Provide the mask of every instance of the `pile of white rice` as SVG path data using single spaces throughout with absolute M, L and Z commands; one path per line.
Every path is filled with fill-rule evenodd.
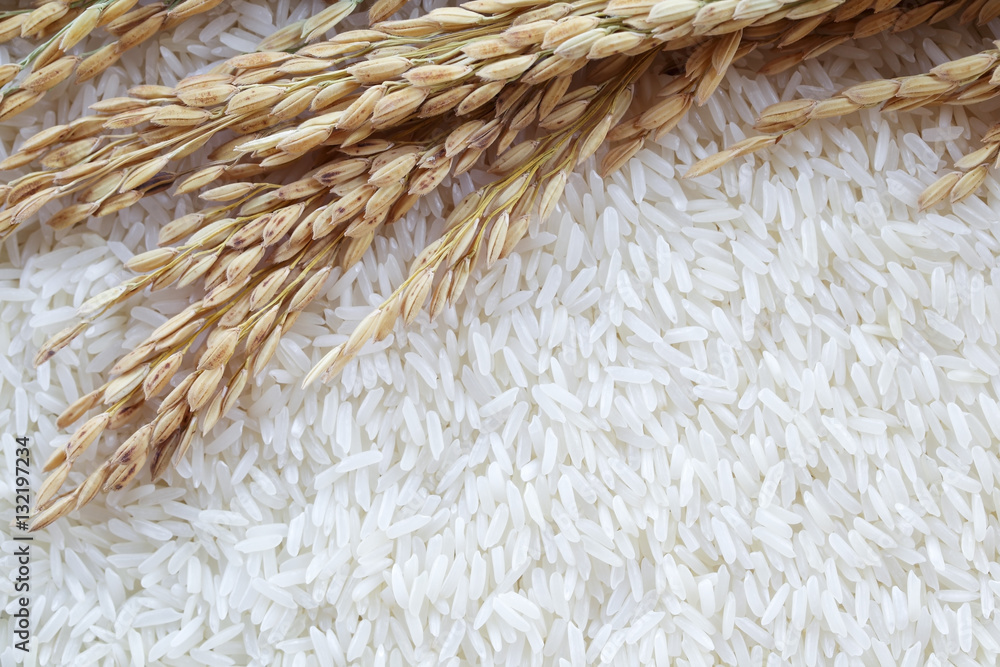
M 1000 411 L 998 179 L 964 204 L 917 213 L 915 197 L 992 123 L 998 104 L 880 116 L 874 111 L 812 125 L 762 156 L 693 181 L 678 180 L 688 164 L 741 137 L 762 107 L 782 99 L 821 96 L 879 74 L 914 73 L 981 48 L 1000 31 L 997 21 L 981 32 L 952 23 L 844 46 L 774 80 L 754 76 L 759 54 L 736 69 L 708 104 L 606 181 L 588 167 L 573 179 L 555 217 L 490 270 L 480 269 L 459 305 L 370 347 L 332 385 L 300 390 L 300 377 L 400 281 L 405 266 L 441 224 L 441 212 L 479 180 L 466 176 L 429 198 L 347 274 L 338 274 L 283 342 L 265 377 L 165 481 L 109 495 L 37 535 L 31 547 L 32 665 L 641 665 L 994 665 L 1000 652 L 998 523 Z M 33 223 L 0 249 L 0 516 L 13 515 L 14 436 L 31 437 L 36 490 L 42 461 L 68 438 L 53 423 L 64 405 L 93 388 L 114 360 L 196 293 L 167 290 L 137 298 L 36 371 L 29 362 L 43 339 L 74 320 L 74 306 L 124 276 L 123 261 L 155 244 L 158 227 L 197 203 L 161 194 L 118 216 L 59 234 Z M 147 44 L 96 80 L 0 127 L 0 157 L 41 126 L 80 115 L 86 105 L 142 79 L 170 83 L 211 61 L 252 47 L 260 37 L 323 4 L 235 0 Z M 14 541 L 3 539 L 0 665 L 18 663 L 9 615 L 16 610 Z M 117 444 L 113 437 L 80 463 L 80 477 Z M 0 61 L 26 46 L 0 44 Z

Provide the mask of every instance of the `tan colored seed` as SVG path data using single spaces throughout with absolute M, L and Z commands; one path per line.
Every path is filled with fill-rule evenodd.
M 171 127 L 186 127 L 195 126 L 203 123 L 210 118 L 210 113 L 202 109 L 184 107 L 179 105 L 167 105 L 158 109 L 150 118 L 150 122 L 156 125 Z
M 240 333 L 238 328 L 234 327 L 222 331 L 206 349 L 199 360 L 197 369 L 202 371 L 223 368 L 233 354 L 240 339 Z
M 91 6 L 78 15 L 66 29 L 61 38 L 59 44 L 59 49 L 65 52 L 70 50 L 91 33 L 97 27 L 101 14 L 101 8 L 97 6 Z
M 232 183 L 216 187 L 201 193 L 200 198 L 209 201 L 230 201 L 241 198 L 257 189 L 257 184 L 253 183 Z
M 598 60 L 608 58 L 612 56 L 632 51 L 649 39 L 642 34 L 630 32 L 619 32 L 602 37 L 593 43 L 586 55 L 588 60 Z
M 925 210 L 934 206 L 950 194 L 963 175 L 959 172 L 950 172 L 940 178 L 922 192 L 918 198 L 917 202 L 920 210 Z
M 76 506 L 76 497 L 71 493 L 61 497 L 53 502 L 50 506 L 34 515 L 31 520 L 28 530 L 33 532 L 44 529 L 56 520 L 69 513 Z
M 245 348 L 245 353 L 248 357 L 254 354 L 265 341 L 270 334 L 276 318 L 278 314 L 278 306 L 276 305 L 267 309 L 251 329 L 246 339 Z
M 75 506 L 78 509 L 92 500 L 103 487 L 107 477 L 108 472 L 110 468 L 105 464 L 96 471 L 87 477 L 83 484 L 78 488 L 78 495 Z
M 478 69 L 475 73 L 482 79 L 488 81 L 504 81 L 518 77 L 530 68 L 535 62 L 537 58 L 536 54 L 525 55 L 507 58 L 500 61 L 488 64 Z
M 0 21 L 0 43 L 4 43 L 20 36 L 22 26 L 30 14 L 24 13 L 16 14 Z
M 709 173 L 717 169 L 731 161 L 732 157 L 728 151 L 723 151 L 709 156 L 698 161 L 683 175 L 683 178 L 696 178 Z
M 132 271 L 143 273 L 159 268 L 167 264 L 171 261 L 178 255 L 178 251 L 173 248 L 156 248 L 139 254 L 134 256 L 125 263 L 125 267 Z
M 363 318 L 354 329 L 342 347 L 342 354 L 349 358 L 356 355 L 374 334 L 380 319 L 381 313 L 380 309 L 375 309 Z
M 279 341 L 283 331 L 282 326 L 278 325 L 271 332 L 264 341 L 253 358 L 252 362 L 252 375 L 256 376 L 262 373 L 264 369 L 276 350 Z
M 962 175 L 953 187 L 950 193 L 950 202 L 955 203 L 967 197 L 977 190 L 985 179 L 988 172 L 988 165 L 981 165 Z
M 226 167 L 222 165 L 215 165 L 200 170 L 182 181 L 175 190 L 175 194 L 185 194 L 192 192 L 218 180 L 226 172 Z M 168 243 L 173 241 L 161 241 L 161 243 Z M 164 231 L 161 228 L 161 237 Z
M 245 366 L 230 380 L 226 389 L 225 396 L 222 407 L 222 413 L 223 415 L 229 412 L 239 398 L 248 380 L 249 374 Z M 180 452 L 180 456 L 183 456 L 183 452 Z
M 346 71 L 359 83 L 366 85 L 377 84 L 394 78 L 402 74 L 412 67 L 412 63 L 404 57 L 384 57 L 362 62 L 347 68 Z
M 408 192 L 412 195 L 421 196 L 429 193 L 435 189 L 444 179 L 448 174 L 451 168 L 451 160 L 446 160 L 428 170 L 422 170 L 417 173 L 416 177 L 412 179 Z
M 289 312 L 295 312 L 303 309 L 318 295 L 331 271 L 330 267 L 324 267 L 306 281 L 296 292 L 290 301 L 287 310 Z
M 14 80 L 21 71 L 21 65 L 16 63 L 0 64 L 0 87 L 4 86 Z
M 147 183 L 159 174 L 168 163 L 170 158 L 166 156 L 162 156 L 148 161 L 134 168 L 124 180 L 118 189 L 123 193 L 129 190 L 133 190 Z
M 262 85 L 252 87 L 237 93 L 228 102 L 225 111 L 227 115 L 246 115 L 256 111 L 271 107 L 283 97 L 285 91 L 277 86 Z
M 965 171 L 972 169 L 993 159 L 996 155 L 1000 144 L 993 143 L 985 146 L 964 156 L 955 162 L 955 168 Z
M 577 16 L 562 19 L 554 26 L 548 29 L 541 44 L 541 49 L 552 49 L 567 40 L 597 27 L 600 22 L 596 17 L 590 16 Z
M 238 293 L 245 285 L 248 279 L 246 279 L 242 282 L 233 284 L 228 283 L 224 283 L 214 288 L 203 298 L 202 303 L 203 307 L 208 308 L 214 308 L 228 301 Z
M 273 107 L 270 113 L 274 118 L 283 120 L 292 118 L 309 109 L 318 92 L 313 88 L 306 88 L 291 93 Z
M 176 91 L 176 96 L 185 104 L 192 107 L 213 107 L 224 103 L 231 99 L 237 92 L 238 88 L 226 82 L 209 82 Z
M 208 403 L 218 386 L 222 378 L 225 369 L 221 366 L 217 368 L 195 372 L 196 378 L 187 393 L 187 402 L 191 411 L 195 412 Z
M 222 3 L 224 0 L 185 0 L 170 9 L 168 15 L 171 20 L 182 20 L 198 14 L 206 12 Z
M 143 381 L 143 393 L 146 400 L 153 398 L 163 390 L 180 367 L 183 357 L 183 352 L 175 352 L 152 367 L 151 371 L 146 376 Z
M 108 464 L 112 466 L 119 466 L 126 465 L 140 458 L 145 456 L 148 450 L 153 433 L 154 428 L 153 424 L 147 424 L 134 432 L 129 438 L 125 440 L 108 460 Z
M 918 76 L 907 77 L 901 80 L 901 84 L 895 96 L 903 99 L 935 96 L 952 90 L 957 84 L 929 75 L 916 75 Z
M 539 127 L 549 130 L 556 130 L 564 128 L 568 126 L 582 116 L 590 104 L 590 100 L 585 99 L 572 101 L 562 105 L 546 117 L 545 120 L 539 122 Z
M 40 93 L 50 89 L 67 79 L 81 60 L 75 56 L 65 56 L 34 72 L 30 75 L 20 84 L 23 89 L 36 93 Z
M 427 65 L 413 68 L 403 74 L 403 78 L 413 85 L 423 87 L 432 87 L 448 85 L 460 80 L 472 72 L 472 68 L 466 65 Z
M 816 105 L 810 113 L 810 118 L 815 120 L 826 118 L 843 116 L 857 111 L 861 106 L 844 97 L 838 97 L 840 96 L 818 101 Z
M 505 243 L 509 227 L 510 219 L 509 215 L 506 211 L 498 217 L 493 226 L 488 237 L 487 248 L 487 266 L 492 267 L 495 262 L 499 259 Z M 433 301 L 436 299 L 432 299 L 432 303 L 431 312 L 435 310 Z
M 976 78 L 993 67 L 997 60 L 997 55 L 990 53 L 980 53 L 942 64 L 930 69 L 929 74 L 954 83 L 964 82 Z
M 343 130 L 354 130 L 362 126 L 362 124 L 370 118 L 377 104 L 385 94 L 385 89 L 381 86 L 375 86 L 367 90 L 357 98 L 343 111 L 343 115 L 336 123 L 337 128 Z
M 333 371 L 331 375 L 338 373 L 346 363 L 348 359 L 343 353 L 343 345 L 338 345 L 325 354 L 317 364 L 305 375 L 301 386 L 305 388 L 327 373 Z
M 158 32 L 166 20 L 167 16 L 167 12 L 158 12 L 142 22 L 119 37 L 115 45 L 119 54 L 132 48 L 148 39 Z
M 384 96 L 376 104 L 372 113 L 371 121 L 374 128 L 379 129 L 389 127 L 408 118 L 417 110 L 427 97 L 427 91 L 420 88 L 407 87 Z
M 110 415 L 106 412 L 91 418 L 82 424 L 73 435 L 65 446 L 66 456 L 69 461 L 73 461 L 97 439 L 107 426 L 110 420 Z
M 157 408 L 158 413 L 162 414 L 171 408 L 180 404 L 186 396 L 191 386 L 197 378 L 197 374 L 189 374 L 172 390 L 170 391 Z
M 56 424 L 58 428 L 63 429 L 75 422 L 98 403 L 102 395 L 99 390 L 95 390 L 77 399 L 66 408 L 58 416 Z
M 105 70 L 117 61 L 120 56 L 120 52 L 116 48 L 117 44 L 113 43 L 100 48 L 82 61 L 77 68 L 76 77 L 77 82 L 81 83 L 91 79 Z
M 43 92 L 37 93 L 26 90 L 20 90 L 4 96 L 0 102 L 0 121 L 8 119 L 24 111 L 32 106 L 40 100 L 44 94 Z
M 260 245 L 257 245 L 240 253 L 226 268 L 226 281 L 230 283 L 238 283 L 243 281 L 257 265 L 263 257 L 266 249 Z
M 72 467 L 71 462 L 65 461 L 54 469 L 45 480 L 39 489 L 35 499 L 35 504 L 36 508 L 44 508 L 52 499 L 66 480 Z
M 67 14 L 69 10 L 69 4 L 61 2 L 49 2 L 42 5 L 29 14 L 21 24 L 20 36 L 30 38 L 39 36 L 44 30 L 48 26 L 54 23 Z
M 112 377 L 126 373 L 134 369 L 147 359 L 152 353 L 154 348 L 154 344 L 150 342 L 145 342 L 122 356 L 115 364 L 109 372 Z
M 504 88 L 504 81 L 494 81 L 478 87 L 472 92 L 457 106 L 456 113 L 459 116 L 468 114 L 477 109 L 491 100 Z
M 116 491 L 124 488 L 138 475 L 146 461 L 146 453 L 144 452 L 137 456 L 133 462 L 123 466 L 117 467 L 112 467 L 104 486 L 104 491 Z
M 104 403 L 107 405 L 112 405 L 123 399 L 139 386 L 149 371 L 149 365 L 145 364 L 135 368 L 123 375 L 110 382 L 107 386 L 104 393 Z
M 290 273 L 289 267 L 283 267 L 270 274 L 256 286 L 251 294 L 249 302 L 250 309 L 255 311 L 268 303 L 281 287 Z
M 272 245 L 285 236 L 285 235 L 298 220 L 305 208 L 305 204 L 300 203 L 296 205 L 281 209 L 273 214 L 265 226 L 262 235 L 262 245 L 265 247 Z
M 113 195 L 104 200 L 94 214 L 95 217 L 100 217 L 106 215 L 110 215 L 133 205 L 143 197 L 143 193 L 136 190 L 132 190 Z

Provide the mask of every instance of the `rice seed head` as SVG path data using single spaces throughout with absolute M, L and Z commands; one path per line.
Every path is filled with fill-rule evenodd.
M 287 310 L 289 312 L 295 312 L 303 309 L 318 295 L 322 288 L 331 271 L 331 267 L 324 267 L 318 271 L 303 284 L 296 292 L 290 301 Z
M 363 85 L 369 85 L 378 84 L 397 77 L 411 68 L 412 64 L 408 59 L 397 56 L 389 56 L 366 61 L 350 66 L 346 70 L 357 82 Z
M 168 13 L 168 17 L 172 20 L 180 21 L 201 13 L 203 13 L 219 5 L 224 0 L 185 0 L 172 7 Z
M 505 210 L 495 221 L 488 237 L 487 246 L 487 267 L 491 268 L 500 257 L 505 244 L 510 222 L 510 214 Z M 431 311 L 434 312 L 433 302 L 433 298 Z
M 337 374 L 347 362 L 348 358 L 343 353 L 343 345 L 338 345 L 326 353 L 321 359 L 304 377 L 302 383 L 302 388 L 306 388 L 323 376 L 325 382 L 327 373 L 331 377 Z
M 278 307 L 275 305 L 267 310 L 257 321 L 250 330 L 246 338 L 245 349 L 245 353 L 248 358 L 256 352 L 271 333 L 271 329 L 278 314 Z
M 816 100 L 804 99 L 777 103 L 765 109 L 755 123 L 755 128 L 762 132 L 773 133 L 781 133 L 793 130 L 808 122 L 809 114 L 816 104 Z
M 384 96 L 377 102 L 373 110 L 371 120 L 373 127 L 377 129 L 384 129 L 400 122 L 410 117 L 417 110 L 429 94 L 424 89 L 413 87 L 407 87 Z
M 225 397 L 223 401 L 221 413 L 224 415 L 232 409 L 239 398 L 249 378 L 249 373 L 245 365 L 230 381 L 227 386 L 225 392 Z M 179 456 L 183 457 L 183 451 L 187 451 L 185 445 L 182 452 L 180 450 Z M 184 444 L 182 439 L 182 446 Z
M 988 172 L 988 165 L 980 165 L 961 176 L 952 188 L 949 196 L 951 203 L 956 203 L 967 197 L 977 190 L 984 180 Z
M 142 451 L 132 462 L 116 467 L 112 467 L 103 487 L 105 492 L 121 490 L 125 488 L 140 472 L 146 461 L 147 454 Z
M 486 81 L 505 81 L 516 78 L 525 72 L 534 64 L 537 59 L 537 54 L 528 54 L 520 56 L 508 57 L 481 67 L 476 72 L 477 76 Z
M 971 152 L 961 158 L 955 162 L 955 168 L 961 170 L 966 171 L 988 162 L 996 156 L 1000 143 L 992 143 Z
M 94 390 L 80 397 L 71 403 L 58 417 L 56 423 L 58 428 L 63 429 L 75 422 L 100 401 L 102 394 L 100 390 Z
M 120 401 L 133 392 L 142 382 L 148 374 L 150 369 L 149 364 L 144 364 L 137 367 L 108 383 L 104 393 L 104 403 L 107 405 L 112 405 Z
M 91 6 L 86 9 L 77 16 L 67 27 L 59 42 L 59 49 L 64 52 L 68 51 L 89 35 L 97 27 L 102 11 L 99 6 Z
M 71 462 L 65 461 L 55 468 L 47 477 L 42 484 L 37 493 L 35 500 L 35 507 L 38 509 L 44 509 L 62 486 L 66 480 L 72 467 Z
M 184 355 L 183 351 L 178 351 L 168 356 L 155 364 L 143 380 L 142 386 L 144 398 L 148 400 L 159 394 L 166 386 L 179 369 Z
M 29 525 L 29 531 L 33 532 L 44 529 L 56 520 L 68 514 L 76 505 L 76 498 L 74 494 L 70 493 L 59 498 L 46 508 L 33 516 Z
M 263 372 L 264 369 L 276 350 L 283 330 L 282 326 L 278 324 L 265 339 L 259 349 L 251 359 L 252 363 L 252 375 L 256 376 Z
M 505 85 L 505 81 L 494 81 L 477 87 L 460 102 L 456 108 L 456 115 L 461 116 L 466 115 L 479 108 L 484 105 L 498 95 Z
M 222 391 L 216 392 L 212 399 L 208 404 L 201 412 L 201 425 L 200 430 L 203 435 L 208 433 L 218 422 L 222 415 L 222 408 L 225 398 L 226 392 L 224 388 Z
M 60 19 L 68 13 L 69 9 L 68 3 L 56 2 L 49 2 L 42 5 L 33 11 L 21 22 L 20 29 L 20 36 L 26 38 L 32 38 L 40 36 L 47 27 Z
M 217 388 L 223 376 L 224 368 L 220 366 L 212 369 L 197 371 L 193 374 L 196 378 L 187 393 L 187 402 L 188 406 L 192 412 L 196 412 L 208 402 Z
M 929 74 L 941 79 L 954 83 L 960 83 L 974 79 L 988 71 L 994 66 L 997 60 L 997 54 L 988 52 L 976 54 L 938 65 L 930 70 Z
M 198 362 L 197 370 L 212 370 L 224 367 L 234 353 L 240 338 L 240 331 L 238 327 L 233 327 L 223 331 L 221 335 L 217 336 L 205 350 Z
M 37 366 L 43 363 L 52 357 L 61 349 L 70 343 L 74 338 L 85 330 L 87 326 L 87 322 L 79 322 L 62 330 L 50 338 L 39 350 L 34 359 L 34 365 Z
M 78 66 L 76 72 L 76 81 L 80 83 L 90 80 L 105 70 L 117 61 L 120 56 L 120 52 L 116 48 L 116 44 L 112 43 L 102 47 L 82 60 Z
M 469 65 L 426 65 L 410 69 L 403 74 L 403 78 L 414 86 L 430 88 L 441 86 L 451 85 L 467 76 L 473 71 Z
M 544 221 L 551 215 L 560 199 L 568 181 L 568 175 L 564 170 L 557 174 L 547 183 L 542 191 L 539 207 L 539 217 Z
M 228 102 L 225 109 L 225 114 L 229 116 L 245 116 L 257 111 L 269 108 L 284 97 L 285 91 L 282 87 L 268 85 L 252 86 L 235 94 Z
M 342 347 L 341 354 L 348 358 L 353 358 L 372 337 L 376 330 L 380 317 L 380 309 L 375 309 L 362 319 L 352 332 Z
M 90 418 L 80 426 L 67 443 L 65 447 L 67 461 L 73 461 L 95 441 L 106 428 L 112 417 L 106 412 Z
M 0 121 L 8 119 L 28 109 L 40 100 L 43 96 L 45 92 L 33 92 L 29 90 L 20 90 L 4 96 L 0 102 Z
M 145 456 L 150 444 L 154 428 L 153 424 L 147 424 L 136 430 L 129 438 L 124 441 L 108 460 L 108 464 L 112 466 L 120 466 L 125 465 Z
M 930 97 L 936 96 L 952 90 L 956 87 L 956 83 L 929 75 L 919 75 L 915 76 L 902 78 L 896 97 L 906 99 Z
M 75 56 L 65 56 L 32 73 L 20 84 L 22 88 L 33 93 L 42 93 L 54 87 L 70 76 L 81 59 Z
M 554 49 L 565 41 L 598 27 L 600 20 L 593 16 L 576 16 L 561 19 L 546 31 L 541 44 L 541 49 L 545 50 Z
M 416 318 L 425 303 L 433 285 L 433 281 L 436 265 L 432 265 L 424 269 L 416 275 L 411 283 L 406 289 L 402 297 L 402 317 L 407 325 L 411 324 Z

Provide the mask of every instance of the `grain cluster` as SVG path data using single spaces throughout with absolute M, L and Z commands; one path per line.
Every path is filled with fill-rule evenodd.
M 78 322 L 53 337 L 37 352 L 36 364 L 45 363 L 108 311 L 146 290 L 199 285 L 199 297 L 117 361 L 101 386 L 70 405 L 58 418 L 62 428 L 83 420 L 66 445 L 48 460 L 32 526 L 40 529 L 106 491 L 125 488 L 147 465 L 154 479 L 183 457 L 194 438 L 211 430 L 270 361 L 282 336 L 317 296 L 336 266 L 346 270 L 358 262 L 382 232 L 448 179 L 484 165 L 494 180 L 461 200 L 448 215 L 443 232 L 419 253 L 400 285 L 305 376 L 304 383 L 334 378 L 368 342 L 385 339 L 399 322 L 412 323 L 424 309 L 432 319 L 461 296 L 476 265 L 504 258 L 531 228 L 552 214 L 572 171 L 603 149 L 599 169 L 607 175 L 674 129 L 692 106 L 706 103 L 730 69 L 754 50 L 768 54 L 762 74 L 779 73 L 851 40 L 950 19 L 982 23 L 1000 15 L 1000 0 L 901 3 L 890 0 L 625 0 L 542 3 L 535 0 L 476 0 L 404 20 L 390 20 L 404 2 L 380 0 L 370 10 L 371 27 L 337 33 L 333 30 L 358 4 L 342 0 L 306 20 L 287 26 L 265 40 L 259 51 L 240 55 L 170 87 L 137 81 L 127 97 L 102 99 L 87 116 L 47 128 L 28 139 L 0 167 L 37 169 L 0 186 L 0 240 L 52 208 L 47 223 L 60 229 L 122 210 L 157 192 L 198 193 L 205 206 L 162 227 L 159 248 L 135 256 L 126 267 L 137 274 L 81 305 Z M 24 36 L 38 45 L 22 62 L 0 63 L 0 121 L 28 109 L 51 90 L 94 77 L 135 45 L 222 1 L 196 0 L 138 6 L 133 0 L 53 1 L 30 10 L 0 11 L 0 40 Z M 765 149 L 813 121 L 875 108 L 893 112 L 938 105 L 972 105 L 992 100 L 1000 90 L 999 51 L 991 49 L 937 66 L 922 75 L 868 81 L 821 100 L 798 99 L 773 105 L 758 117 L 753 135 L 695 164 L 686 176 L 699 177 L 739 157 Z M 919 206 L 958 201 L 974 193 L 998 157 L 1000 131 L 993 127 L 976 149 L 922 194 Z M 80 455 L 111 430 L 124 428 L 129 437 L 69 491 L 64 491 Z M 633 101 L 636 82 L 663 69 L 665 59 L 679 64 L 655 101 Z M 87 54 L 73 49 L 98 30 L 109 42 Z

